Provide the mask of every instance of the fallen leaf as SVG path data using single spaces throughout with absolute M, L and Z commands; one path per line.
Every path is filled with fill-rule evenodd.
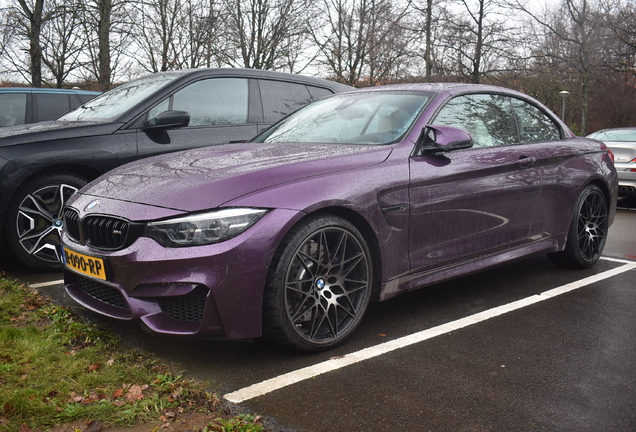
M 120 388 L 114 391 L 112 396 L 113 398 L 117 398 L 121 397 L 124 391 L 124 390 Z
M 25 424 L 21 424 L 19 427 L 19 432 L 32 432 L 32 430 L 29 426 Z
M 113 404 L 114 405 L 118 407 L 121 407 L 125 405 L 127 403 L 123 401 L 114 401 Z
M 88 371 L 90 372 L 92 371 L 96 371 L 101 367 L 101 363 L 96 363 L 94 364 L 93 364 L 88 367 Z
M 386 334 L 378 334 L 378 336 L 382 337 L 386 337 Z
M 112 366 L 115 362 L 115 360 L 111 358 L 112 359 L 110 359 L 105 363 L 109 366 Z
M 144 397 L 143 392 L 144 388 L 141 386 L 137 385 L 132 385 L 134 386 L 131 386 L 126 395 L 126 400 L 131 401 L 142 400 Z M 144 387 L 148 388 L 147 384 Z

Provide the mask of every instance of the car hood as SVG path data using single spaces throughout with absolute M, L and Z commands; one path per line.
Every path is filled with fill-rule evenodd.
M 123 123 L 112 123 L 77 121 L 70 122 L 62 121 L 47 121 L 45 122 L 35 123 L 17 126 L 0 128 L 0 147 L 46 141 L 50 141 L 80 137 L 86 137 L 109 134 L 113 133 L 121 127 Z
M 222 145 L 159 156 L 127 164 L 104 175 L 81 190 L 80 194 L 119 200 L 189 212 L 214 208 L 243 195 L 276 185 L 304 178 L 377 164 L 385 160 L 391 152 L 391 146 L 377 146 L 318 144 L 248 144 Z

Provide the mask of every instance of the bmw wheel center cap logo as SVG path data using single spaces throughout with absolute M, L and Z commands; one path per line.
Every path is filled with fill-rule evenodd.
M 320 278 L 318 278 L 315 283 L 316 287 L 320 290 L 324 288 L 325 287 L 325 283 L 324 279 Z

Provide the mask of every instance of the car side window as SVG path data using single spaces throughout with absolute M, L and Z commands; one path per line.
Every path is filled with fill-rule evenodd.
M 263 105 L 264 121 L 267 123 L 272 123 L 291 113 L 315 100 L 305 85 L 301 84 L 270 80 L 259 80 L 259 84 Z
M 248 119 L 248 80 L 240 78 L 214 78 L 196 82 L 180 90 L 150 110 L 147 118 L 150 119 L 167 110 L 176 110 L 189 112 L 190 118 L 189 127 L 244 124 Z
M 526 143 L 560 140 L 561 136 L 559 127 L 542 111 L 538 108 L 522 100 L 512 98 L 512 105 L 518 121 L 520 133 L 521 142 Z
M 474 147 L 494 147 L 519 143 L 515 119 L 508 98 L 504 96 L 491 94 L 474 94 L 456 97 L 447 103 L 437 115 L 432 124 L 437 125 L 444 125 L 462 128 L 470 133 L 474 142 Z
M 312 100 L 313 102 L 322 98 L 333 94 L 333 92 L 327 89 L 308 85 L 307 88 L 311 96 Z
M 26 111 L 27 97 L 26 93 L 6 93 L 4 94 L 0 94 L 0 127 L 19 125 L 24 124 L 26 120 Z
M 56 119 L 58 117 L 67 112 L 71 109 L 69 94 L 50 94 L 46 93 L 38 94 L 33 94 L 36 119 L 38 121 L 43 121 Z

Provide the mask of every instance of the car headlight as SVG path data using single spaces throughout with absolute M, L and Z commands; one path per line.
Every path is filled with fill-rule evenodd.
M 143 235 L 154 239 L 166 247 L 181 247 L 207 245 L 222 242 L 237 236 L 246 230 L 262 217 L 268 211 L 263 209 L 241 208 L 229 208 L 211 212 L 196 214 L 162 221 L 148 222 Z

